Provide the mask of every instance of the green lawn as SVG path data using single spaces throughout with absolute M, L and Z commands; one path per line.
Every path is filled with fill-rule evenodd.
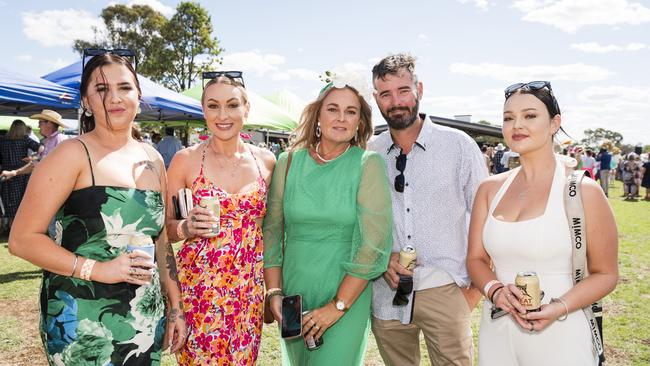
M 629 202 L 621 200 L 621 185 L 618 181 L 612 191 L 611 204 L 614 210 L 619 229 L 620 245 L 619 255 L 620 269 L 620 281 L 616 290 L 604 300 L 605 312 L 605 340 L 608 365 L 640 365 L 647 366 L 650 362 L 650 201 Z M 40 273 L 34 266 L 7 254 L 6 237 L 0 245 L 0 365 L 41 365 L 45 364 L 38 333 L 38 290 Z M 259 359 L 259 365 L 280 365 L 278 333 L 276 326 L 265 326 Z M 371 336 L 366 356 L 366 365 L 382 365 L 375 343 Z M 476 309 L 473 315 L 473 327 L 475 338 L 478 331 L 479 313 Z M 163 361 L 163 365 L 176 365 L 172 356 L 166 356 Z M 429 364 L 424 347 L 422 351 L 424 364 Z

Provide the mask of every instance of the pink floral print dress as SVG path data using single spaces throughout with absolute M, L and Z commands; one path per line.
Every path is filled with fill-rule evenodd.
M 180 282 L 183 295 L 183 305 L 189 332 L 187 343 L 177 356 L 179 365 L 252 365 L 256 362 L 261 338 L 264 294 L 263 275 L 263 248 L 262 231 L 256 220 L 263 218 L 266 213 L 267 187 L 255 159 L 259 174 L 254 190 L 245 193 L 229 194 L 209 181 L 203 174 L 206 151 L 204 147 L 200 173 L 192 184 L 193 202 L 198 205 L 202 197 L 218 197 L 220 201 L 220 234 L 212 238 L 199 237 L 186 240 L 177 255 Z

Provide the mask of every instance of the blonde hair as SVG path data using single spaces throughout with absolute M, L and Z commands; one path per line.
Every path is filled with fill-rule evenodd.
M 371 107 L 354 87 L 347 85 L 343 88 L 338 88 L 332 87 L 320 93 L 317 99 L 306 106 L 301 116 L 299 125 L 295 132 L 296 137 L 292 144 L 292 149 L 304 148 L 314 148 L 320 139 L 316 135 L 316 129 L 324 99 L 335 89 L 347 89 L 353 91 L 360 103 L 360 120 L 358 130 L 355 135 L 356 138 L 351 140 L 350 144 L 365 149 L 367 142 L 373 134 Z
M 24 121 L 18 119 L 13 121 L 8 132 L 6 136 L 7 139 L 12 140 L 16 140 L 24 138 L 27 134 L 27 126 Z
M 242 95 L 243 104 L 249 105 L 248 98 L 246 90 L 243 85 L 239 82 L 235 80 L 225 76 L 219 76 L 219 77 L 212 79 L 204 86 L 202 94 L 201 101 L 202 105 L 204 104 L 205 92 L 210 86 L 218 84 L 222 84 L 234 86 L 235 88 L 239 89 Z

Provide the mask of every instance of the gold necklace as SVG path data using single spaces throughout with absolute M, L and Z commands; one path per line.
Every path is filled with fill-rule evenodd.
M 231 163 L 232 167 L 230 174 L 231 178 L 234 178 L 243 158 L 243 153 L 239 152 L 239 140 L 238 145 L 233 159 L 225 158 L 219 158 L 219 154 L 217 153 L 212 145 L 211 140 L 209 143 L 211 149 L 217 157 L 217 162 L 222 171 L 226 171 L 226 165 L 221 162 L 222 159 L 227 161 Z M 241 156 L 237 157 L 238 152 Z

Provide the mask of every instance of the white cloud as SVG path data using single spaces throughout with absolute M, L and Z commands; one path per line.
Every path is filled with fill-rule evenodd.
M 108 3 L 108 6 L 111 6 L 119 4 L 123 4 L 130 7 L 134 5 L 147 5 L 153 9 L 159 12 L 165 16 L 169 18 L 175 13 L 175 8 L 168 6 L 157 0 L 131 0 L 127 1 L 123 0 L 117 1 L 112 1 Z
M 559 80 L 574 81 L 596 81 L 606 79 L 614 73 L 599 66 L 587 65 L 582 63 L 562 65 L 544 65 L 516 66 L 488 63 L 473 64 L 463 63 L 452 63 L 449 68 L 450 72 L 457 74 L 476 76 L 490 77 L 499 80 L 511 82 L 526 80 L 548 80 L 555 81 Z
M 101 31 L 105 29 L 104 25 L 100 18 L 88 12 L 82 10 L 68 9 L 66 10 L 48 10 L 40 12 L 26 12 L 22 14 L 23 26 L 23 32 L 28 38 L 36 41 L 41 45 L 45 47 L 64 46 L 71 46 L 74 40 L 79 39 L 90 41 L 94 40 L 93 26 Z
M 494 4 L 487 0 L 471 0 L 471 1 L 474 5 L 476 7 L 482 10 L 486 10 L 490 7 L 494 5 Z M 470 2 L 470 0 L 457 0 L 461 3 L 464 4 Z
M 617 104 L 619 107 L 624 105 L 645 106 L 650 109 L 650 87 L 609 86 L 603 87 L 591 87 L 584 90 L 578 94 L 578 99 L 585 102 L 589 102 L 599 104 L 606 102 L 606 104 Z
M 274 72 L 271 76 L 271 80 L 276 81 L 283 81 L 290 80 L 292 76 L 285 72 Z
M 421 33 L 417 35 L 417 38 L 421 40 L 427 40 L 428 38 L 429 37 L 425 34 Z
M 159 1 L 155 0 L 130 0 L 127 4 L 128 6 L 139 5 L 147 5 L 161 13 L 167 17 L 171 17 L 175 12 L 174 8 L 166 5 Z
M 650 113 L 650 87 L 610 86 L 588 87 L 578 93 L 573 101 L 570 96 L 561 99 L 563 127 L 572 137 L 579 140 L 584 137 L 583 130 L 601 127 L 620 132 L 624 137 L 624 143 L 630 143 L 635 144 L 640 141 L 650 141 L 650 134 L 647 129 L 647 117 Z M 496 125 L 501 125 L 503 102 L 503 91 L 499 89 L 490 89 L 467 95 L 447 96 L 429 96 L 429 90 L 425 89 L 424 96 L 422 100 L 420 110 L 429 114 L 441 117 L 451 118 L 458 114 L 470 114 L 472 122 L 486 120 Z
M 302 68 L 297 68 L 293 69 L 288 69 L 286 72 L 290 75 L 298 78 L 304 80 L 311 81 L 315 81 L 319 80 L 318 78 L 319 74 L 318 72 L 313 70 Z
M 33 59 L 32 55 L 26 54 L 20 54 L 15 57 L 17 61 L 31 61 Z
M 647 45 L 643 43 L 630 43 L 626 45 L 621 46 L 612 44 L 608 45 L 601 45 L 596 42 L 587 42 L 585 43 L 580 43 L 572 44 L 571 47 L 578 50 L 589 53 L 598 53 L 621 52 L 626 51 L 630 52 L 637 51 L 647 48 Z
M 585 26 L 596 25 L 637 25 L 650 21 L 650 9 L 638 3 L 632 3 L 626 0 L 600 0 L 596 1 L 588 0 L 523 0 L 514 2 L 512 6 L 524 13 L 523 20 L 531 22 L 537 22 L 555 27 L 565 32 L 572 33 Z
M 247 72 L 255 72 L 259 76 L 263 76 L 269 73 L 275 73 L 280 71 L 278 67 L 286 62 L 285 57 L 277 54 L 264 54 L 257 50 L 251 50 L 253 51 L 231 53 L 223 56 L 223 64 L 217 68 L 227 70 L 241 70 Z

